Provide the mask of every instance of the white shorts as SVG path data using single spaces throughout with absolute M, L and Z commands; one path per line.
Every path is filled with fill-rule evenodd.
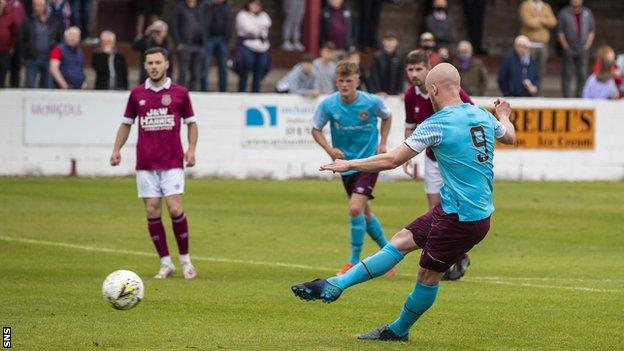
M 425 194 L 439 194 L 441 188 L 443 184 L 439 169 L 438 162 L 431 160 L 426 154 L 424 157 L 425 169 L 424 174 Z
M 175 169 L 163 170 L 137 170 L 136 177 L 138 193 L 139 198 L 159 198 L 165 196 L 175 195 L 184 193 L 185 175 L 183 168 L 173 168 Z

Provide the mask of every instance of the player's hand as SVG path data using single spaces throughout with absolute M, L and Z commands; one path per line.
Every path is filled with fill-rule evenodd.
M 414 178 L 414 173 L 411 171 L 412 167 L 411 163 L 410 161 L 406 161 L 402 166 L 404 173 L 410 177 L 410 178 Z
M 496 115 L 495 116 L 499 121 L 502 116 L 504 116 L 507 118 L 510 116 L 512 110 L 510 105 L 506 100 L 502 98 L 499 98 L 494 102 Z
M 336 148 L 331 148 L 328 153 L 332 159 L 332 161 L 334 161 L 338 159 L 344 159 L 345 156 L 341 150 Z
M 387 151 L 387 146 L 385 144 L 381 144 L 378 146 L 377 153 L 378 154 L 386 153 Z
M 112 166 L 116 166 L 120 164 L 121 160 L 121 156 L 120 152 L 114 150 L 110 158 L 110 163 Z
M 323 165 L 321 166 L 319 170 L 322 171 L 331 171 L 335 173 L 338 172 L 342 172 L 346 171 L 350 169 L 350 162 L 346 160 L 340 159 L 336 159 L 335 161 L 329 164 Z
M 185 155 L 186 167 L 192 167 L 194 166 L 196 162 L 195 155 L 195 150 L 189 149 L 186 153 Z

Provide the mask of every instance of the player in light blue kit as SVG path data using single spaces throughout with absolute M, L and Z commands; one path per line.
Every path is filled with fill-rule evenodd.
M 418 318 L 430 308 L 436 299 L 440 280 L 445 272 L 455 261 L 458 255 L 468 251 L 485 237 L 490 227 L 490 217 L 494 209 L 492 201 L 493 164 L 494 138 L 506 144 L 515 143 L 515 130 L 509 119 L 511 108 L 507 102 L 501 99 L 496 100 L 496 118 L 486 110 L 462 102 L 459 95 L 460 79 L 458 71 L 450 64 L 442 63 L 433 68 L 426 78 L 426 85 L 436 113 L 420 124 L 404 144 L 387 153 L 356 160 L 336 160 L 330 164 L 322 166 L 321 170 L 340 172 L 355 170 L 366 172 L 374 172 L 398 167 L 430 146 L 437 157 L 443 182 L 440 193 L 441 203 L 394 235 L 389 244 L 375 254 L 363 260 L 343 275 L 322 280 L 318 279 L 292 286 L 292 291 L 303 300 L 320 300 L 333 303 L 348 288 L 381 275 L 396 265 L 409 253 L 422 248 L 416 286 L 408 296 L 397 319 L 359 337 L 370 340 L 407 340 L 409 331 Z
M 343 159 L 349 160 L 368 157 L 386 152 L 386 144 L 391 124 L 391 112 L 379 96 L 357 90 L 359 82 L 359 65 L 346 61 L 340 61 L 336 68 L 336 83 L 338 91 L 324 99 L 316 109 L 312 122 L 312 137 L 325 150 L 332 160 Z M 388 243 L 380 223 L 370 208 L 369 200 L 374 198 L 372 194 L 379 172 L 361 172 L 357 170 L 341 172 L 343 184 L 349 198 L 349 209 L 351 241 L 351 253 L 347 263 L 337 274 L 343 274 L 359 262 L 361 252 L 366 232 L 382 248 Z M 331 144 L 327 141 L 322 130 L 329 121 L 331 130 Z M 378 131 L 378 117 L 381 118 L 381 127 Z M 393 275 L 393 268 L 387 275 Z

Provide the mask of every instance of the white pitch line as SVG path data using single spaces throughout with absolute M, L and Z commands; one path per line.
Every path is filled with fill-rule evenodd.
M 487 277 L 466 277 L 461 280 L 472 283 L 479 283 L 540 288 L 557 289 L 590 292 L 617 293 L 624 292 L 624 290 L 612 289 L 605 289 L 539 284 L 504 281 L 507 280 L 539 280 L 550 281 L 557 280 L 561 281 L 566 279 L 549 278 Z M 106 248 L 62 242 L 58 242 L 35 239 L 13 237 L 0 235 L 0 240 L 23 243 L 66 248 L 87 251 L 99 252 L 117 254 L 124 254 L 149 257 L 157 257 L 157 254 L 138 251 Z M 200 261 L 269 266 L 275 267 L 294 268 L 319 271 L 329 271 L 333 272 L 335 268 L 322 267 L 288 263 L 267 261 L 234 259 L 214 257 L 203 257 L 194 255 L 192 259 Z M 414 278 L 415 274 L 398 273 L 397 276 Z M 601 280 L 588 279 L 592 282 L 614 282 L 609 279 Z M 572 281 L 587 281 L 582 279 L 569 279 Z

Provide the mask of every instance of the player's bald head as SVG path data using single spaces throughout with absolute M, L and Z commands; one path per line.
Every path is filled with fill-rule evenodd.
M 426 78 L 426 86 L 436 85 L 440 88 L 446 88 L 451 87 L 459 89 L 461 81 L 459 73 L 456 68 L 452 65 L 447 63 L 440 63 L 430 70 Z

